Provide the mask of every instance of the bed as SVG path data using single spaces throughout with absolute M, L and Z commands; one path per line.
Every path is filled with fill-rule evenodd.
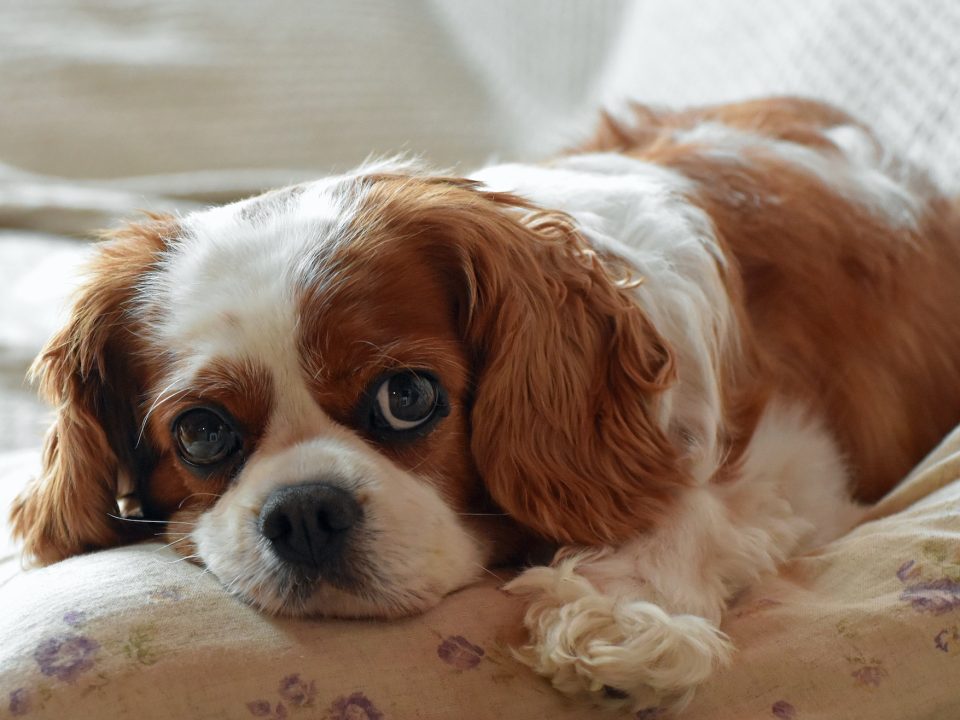
M 3 508 L 36 470 L 46 413 L 22 378 L 30 359 L 59 320 L 94 231 L 143 210 L 181 212 L 354 165 L 372 153 L 417 152 L 436 165 L 465 169 L 492 157 L 538 158 L 577 139 L 599 108 L 633 97 L 656 103 L 703 103 L 767 93 L 803 93 L 835 102 L 865 118 L 944 187 L 960 192 L 960 45 L 960 6 L 948 0 L 757 5 L 743 0 L 578 3 L 572 0 L 461 2 L 295 2 L 232 6 L 229 14 L 211 0 L 98 4 L 57 0 L 6 7 L 0 37 L 0 368 L 0 504 Z M 519 602 L 501 591 L 496 577 L 459 592 L 422 617 L 387 623 L 272 619 L 228 597 L 213 577 L 157 542 L 100 552 L 25 571 L 4 524 L 0 534 L 0 718 L 449 718 L 596 718 L 598 710 L 569 703 L 513 659 L 510 649 L 523 641 Z M 850 534 L 789 564 L 737 599 L 723 626 L 738 648 L 733 665 L 701 689 L 685 716 L 691 720 L 841 718 L 845 719 L 960 718 L 960 432 L 954 432 Z M 665 719 L 669 713 L 651 698 L 636 720 Z

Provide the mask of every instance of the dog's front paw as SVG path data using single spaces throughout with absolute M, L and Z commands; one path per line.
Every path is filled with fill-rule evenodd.
M 698 685 L 708 679 L 714 670 L 728 662 L 732 647 L 724 634 L 706 619 L 691 615 L 671 615 L 653 603 L 604 595 L 585 578 L 574 572 L 575 562 L 564 562 L 556 567 L 532 568 L 506 586 L 507 591 L 529 597 L 529 605 L 524 620 L 532 641 L 515 652 L 518 659 L 549 679 L 558 690 L 573 696 L 588 696 L 601 705 L 636 709 L 649 703 L 651 691 L 657 701 L 681 709 L 691 700 Z

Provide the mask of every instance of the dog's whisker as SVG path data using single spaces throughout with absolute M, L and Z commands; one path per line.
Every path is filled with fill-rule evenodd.
M 208 566 L 204 565 L 202 569 L 202 572 L 197 577 L 195 582 L 199 582 L 199 581 L 202 577 L 208 573 L 211 573 L 210 569 Z
M 492 571 L 483 565 L 479 563 L 474 562 L 473 564 L 480 569 L 491 576 L 499 581 L 502 581 L 502 578 Z
M 188 500 L 193 497 L 202 496 L 208 496 L 213 497 L 218 499 L 222 497 L 222 494 L 217 493 L 201 492 L 195 492 L 188 495 L 182 499 L 178 505 L 178 509 L 182 509 L 184 503 Z
M 176 384 L 178 380 L 175 380 L 161 390 L 154 402 L 148 409 L 140 426 L 139 431 L 134 447 L 139 447 L 149 420 L 153 412 L 161 405 L 171 399 L 179 395 L 185 394 L 189 388 L 183 388 L 168 395 L 166 395 Z
M 138 518 L 125 517 L 107 513 L 107 516 L 117 520 L 128 522 L 152 524 L 177 525 L 185 525 L 194 526 L 198 523 L 194 521 L 183 521 L 157 520 Z
M 154 552 L 158 552 L 165 549 L 169 548 L 174 545 L 188 539 L 191 535 L 186 535 L 186 536 L 176 539 L 160 547 L 155 549 Z

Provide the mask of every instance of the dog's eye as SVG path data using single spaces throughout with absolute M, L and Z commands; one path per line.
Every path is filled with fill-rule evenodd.
M 449 407 L 444 390 L 432 375 L 424 372 L 402 371 L 380 378 L 374 382 L 369 391 L 368 417 L 362 419 L 372 433 L 385 440 L 396 440 L 411 439 L 425 435 L 438 419 L 448 414 Z
M 437 387 L 431 379 L 412 373 L 405 372 L 396 374 L 383 381 L 376 393 L 376 408 L 380 418 L 393 430 L 405 430 L 415 428 L 428 420 L 436 409 L 438 397 Z
M 210 467 L 221 463 L 234 454 L 240 445 L 238 435 L 231 422 L 215 410 L 208 408 L 194 408 L 179 415 L 174 422 L 173 431 L 179 453 L 184 462 L 194 466 Z

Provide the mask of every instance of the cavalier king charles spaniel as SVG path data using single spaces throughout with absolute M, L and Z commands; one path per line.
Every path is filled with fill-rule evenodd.
M 238 597 L 269 614 L 390 618 L 423 611 L 494 566 L 515 563 L 537 543 L 558 551 L 552 562 L 529 568 L 506 587 L 525 598 L 529 643 L 516 654 L 562 691 L 628 707 L 642 688 L 681 706 L 732 652 L 720 624 L 730 598 L 789 556 L 813 548 L 849 530 L 960 418 L 960 210 L 916 169 L 887 152 L 865 126 L 834 108 L 810 101 L 778 98 L 675 112 L 633 106 L 629 121 L 605 117 L 594 139 L 548 163 L 491 165 L 464 178 L 432 173 L 414 163 L 388 162 L 179 217 L 153 216 L 111 234 L 100 246 L 68 321 L 40 355 L 33 370 L 58 413 L 45 447 L 43 471 L 12 508 L 13 523 L 27 554 L 42 563 L 143 538 L 139 518 L 165 522 L 176 549 L 207 567 Z

